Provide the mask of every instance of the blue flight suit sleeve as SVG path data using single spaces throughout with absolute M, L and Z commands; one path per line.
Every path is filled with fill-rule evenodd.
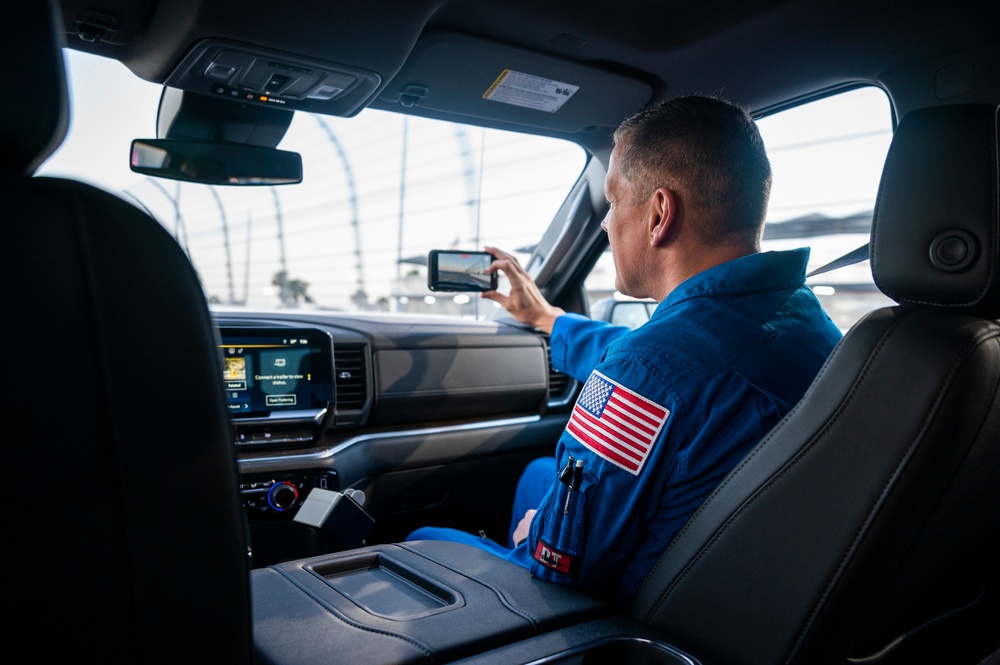
M 609 344 L 631 331 L 628 327 L 612 325 L 606 322 L 596 321 L 580 315 L 571 313 L 559 316 L 555 321 L 550 338 L 550 350 L 552 362 L 554 367 L 581 382 L 585 382 L 601 359 Z

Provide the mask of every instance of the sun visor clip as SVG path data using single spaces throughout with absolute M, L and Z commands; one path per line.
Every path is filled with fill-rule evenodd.
M 412 84 L 406 86 L 399 94 L 399 100 L 400 105 L 407 108 L 411 108 L 418 104 L 428 96 L 430 90 L 426 87 Z
M 114 39 L 119 26 L 119 21 L 116 17 L 96 11 L 86 11 L 80 15 L 74 24 L 71 32 L 83 41 L 91 43 L 99 41 L 111 44 L 119 44 Z

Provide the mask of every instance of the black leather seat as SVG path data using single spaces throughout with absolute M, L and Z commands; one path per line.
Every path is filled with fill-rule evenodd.
M 924 109 L 905 116 L 895 134 L 881 181 L 869 251 L 877 286 L 901 305 L 872 312 L 847 333 L 801 402 L 734 471 L 696 513 L 661 558 L 630 607 L 631 615 L 659 628 L 680 647 L 726 664 L 977 662 L 999 647 L 997 579 L 1000 557 L 1000 324 L 1000 223 L 998 219 L 997 107 L 979 105 Z
M 48 1 L 12 4 L 12 29 L 1 45 L 4 63 L 17 63 L 17 95 L 0 107 L 2 154 L 0 246 L 3 250 L 6 399 L 4 414 L 8 502 L 5 536 L 10 556 L 8 606 L 17 618 L 7 629 L 8 652 L 51 661 L 56 653 L 116 662 L 251 662 L 251 632 L 247 543 L 238 492 L 231 431 L 222 391 L 217 342 L 199 281 L 184 252 L 160 225 L 133 205 L 91 186 L 62 179 L 31 177 L 37 166 L 57 148 L 67 128 L 67 96 L 57 20 Z M 110 147 L 127 159 L 127 146 Z

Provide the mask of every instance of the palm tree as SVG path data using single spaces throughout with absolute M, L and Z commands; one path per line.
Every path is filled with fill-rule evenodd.
M 286 271 L 280 271 L 273 276 L 272 285 L 278 287 L 278 294 L 282 307 L 297 307 L 300 300 L 309 303 L 314 303 L 313 299 L 308 293 L 309 283 L 300 279 L 289 279 Z

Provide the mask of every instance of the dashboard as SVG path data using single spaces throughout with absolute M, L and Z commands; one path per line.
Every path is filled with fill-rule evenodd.
M 565 424 L 578 382 L 550 367 L 547 336 L 519 324 L 451 318 L 281 310 L 275 312 L 213 311 L 223 368 L 222 383 L 232 419 L 243 506 L 249 522 L 255 567 L 327 552 L 331 545 L 320 535 L 293 520 L 312 488 L 362 491 L 376 523 L 367 544 L 401 541 L 412 528 L 430 522 L 474 530 L 505 531 L 513 489 L 520 471 L 529 460 L 550 453 Z

